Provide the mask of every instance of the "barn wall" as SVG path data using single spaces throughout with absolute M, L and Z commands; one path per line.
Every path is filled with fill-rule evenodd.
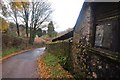
M 92 45 L 96 42 L 95 41 L 93 37 L 95 37 L 96 32 L 94 32 L 96 29 L 96 20 L 95 22 L 96 17 L 98 18 L 93 12 L 93 7 L 91 3 L 84 3 L 83 7 L 80 14 L 81 15 L 79 19 L 80 19 L 78 23 L 80 24 L 75 24 L 78 26 L 75 26 L 74 31 L 73 39 L 72 50 L 72 61 L 74 69 L 73 71 L 77 78 L 83 77 L 88 78 L 99 78 L 103 77 L 106 78 L 110 78 L 114 77 L 119 78 L 120 76 L 119 74 L 120 70 L 120 57 L 118 52 L 113 52 L 107 49 L 101 48 L 96 48 L 95 45 Z M 108 27 L 102 26 L 105 28 L 106 32 L 106 33 L 110 32 Z M 108 44 L 104 43 L 104 46 L 112 46 L 110 45 L 106 45 Z M 114 33 L 113 29 L 112 29 L 110 34 Z M 99 32 L 103 31 L 100 29 L 98 30 L 101 30 L 97 32 Z M 105 23 L 107 24 L 108 23 L 104 21 L 104 23 Z M 108 8 L 108 7 L 103 6 L 103 7 Z M 109 35 L 105 35 L 108 36 L 109 38 Z M 114 39 L 109 40 L 111 41 Z M 108 16 L 109 15 L 105 16 L 108 17 Z M 114 25 L 111 26 L 114 27 Z M 112 6 L 111 4 L 110 6 Z M 108 42 L 107 40 L 106 42 Z M 101 14 L 102 16 L 102 13 Z M 114 20 L 113 21 L 114 23 Z M 115 57 L 116 56 L 118 57 Z
M 97 24 L 96 28 L 97 32 L 96 30 L 97 33 L 95 43 L 96 46 L 102 47 L 108 49 L 112 51 L 120 51 L 119 48 L 120 47 L 119 44 L 118 45 L 120 39 L 119 38 L 119 34 L 120 30 L 119 28 L 119 24 L 120 20 L 119 22 L 118 17 L 120 17 L 120 5 L 117 1 L 116 3 L 95 3 L 93 4 L 94 10 L 93 10 L 95 14 L 96 23 L 94 24 Z
M 79 25 L 75 27 L 75 29 L 73 37 L 73 39 L 72 52 L 73 58 L 72 56 L 73 62 L 74 71 L 73 71 L 77 77 L 81 77 L 86 76 L 87 69 L 86 71 L 86 64 L 82 61 L 84 60 L 86 56 L 84 55 L 88 54 L 86 52 L 86 48 L 91 45 L 89 43 L 90 38 L 89 40 L 90 35 L 90 31 L 91 21 L 92 17 L 91 19 L 91 7 L 88 5 L 90 5 L 89 3 L 85 3 L 83 6 L 82 10 L 81 11 L 80 15 L 82 15 L 80 18 L 80 20 Z

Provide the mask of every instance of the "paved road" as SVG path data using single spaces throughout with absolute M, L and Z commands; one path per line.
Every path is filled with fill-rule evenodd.
M 4 61 L 3 60 L 2 67 L 2 77 L 5 78 L 38 78 L 37 71 L 37 67 L 36 60 L 39 55 L 43 54 L 43 52 L 45 48 L 36 48 L 38 49 L 31 50 L 15 56 L 8 59 Z

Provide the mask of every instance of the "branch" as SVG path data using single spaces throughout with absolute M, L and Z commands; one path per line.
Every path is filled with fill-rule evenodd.
M 40 25 L 48 18 L 50 14 L 48 14 L 42 21 L 37 24 L 38 28 L 37 26 L 38 29 Z

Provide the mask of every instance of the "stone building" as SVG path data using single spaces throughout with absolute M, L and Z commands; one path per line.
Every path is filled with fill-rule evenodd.
M 55 39 L 53 39 L 53 41 L 62 40 L 72 37 L 72 41 L 70 57 L 72 62 L 73 69 L 72 71 L 78 76 L 76 77 L 91 78 L 120 78 L 120 37 L 120 2 L 84 2 L 83 6 L 80 12 L 80 14 L 73 30 L 73 31 L 70 32 L 62 36 Z

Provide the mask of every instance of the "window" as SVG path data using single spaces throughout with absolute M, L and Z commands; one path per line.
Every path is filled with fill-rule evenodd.
M 120 10 L 119 6 L 120 7 L 119 3 L 98 3 L 93 6 L 94 8 L 95 20 L 94 24 L 98 24 L 93 27 L 95 27 L 94 44 L 95 47 L 98 47 L 106 49 L 117 52 L 120 52 Z

